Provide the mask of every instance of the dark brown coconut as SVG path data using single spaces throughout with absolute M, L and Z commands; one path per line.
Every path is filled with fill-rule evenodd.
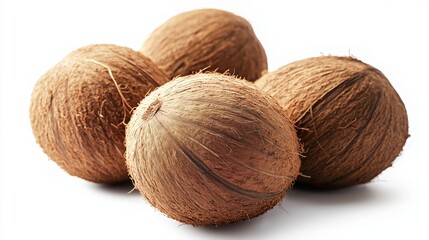
M 297 126 L 299 130 L 298 135 L 305 147 L 305 156 L 302 160 L 301 173 L 308 177 L 300 176 L 297 182 L 320 188 L 339 188 L 367 182 L 374 178 L 391 165 L 402 149 L 408 136 L 408 123 L 406 110 L 399 96 L 384 75 L 378 70 L 352 57 L 322 56 L 294 62 L 264 76 L 256 82 L 256 85 L 277 99 L 284 108 L 286 114 Z
M 293 125 L 288 120 L 274 99 L 258 90 L 252 83 L 229 76 L 217 74 L 198 74 L 178 78 L 157 89 L 144 99 L 134 113 L 126 129 L 126 155 L 128 168 L 135 185 L 151 204 L 170 217 L 182 222 L 195 225 L 219 225 L 249 219 L 259 215 L 270 209 L 282 199 L 286 190 L 290 188 L 299 171 L 300 163 L 298 152 L 299 145 Z
M 250 81 L 254 81 L 260 77 L 262 73 L 267 70 L 267 59 L 264 49 L 255 35 L 251 25 L 244 19 L 229 12 L 213 9 L 202 9 L 182 13 L 170 19 L 155 30 L 143 45 L 140 51 L 151 59 L 172 78 L 180 75 L 182 76 L 198 72 L 202 69 L 216 71 L 222 73 L 228 71 L 233 74 L 244 78 Z
M 34 88 L 31 101 L 30 115 L 33 132 L 37 141 L 49 157 L 70 174 L 93 182 L 110 183 L 121 181 L 128 179 L 124 155 L 125 124 L 129 119 L 131 110 L 140 102 L 149 91 L 168 81 L 167 76 L 151 61 L 137 52 L 127 48 L 113 45 L 92 45 L 76 50 L 67 56 L 39 79 Z

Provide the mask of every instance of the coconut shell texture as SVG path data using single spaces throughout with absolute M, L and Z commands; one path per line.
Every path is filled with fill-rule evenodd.
M 71 53 L 42 76 L 35 85 L 31 98 L 30 115 L 32 129 L 37 141 L 49 157 L 71 175 L 95 182 L 102 183 L 110 183 L 129 180 L 124 156 L 125 124 L 129 120 L 131 111 L 149 91 L 168 81 L 168 77 L 152 62 L 138 52 L 124 47 L 107 45 L 92 45 L 81 48 Z
M 299 127 L 298 136 L 301 140 L 305 148 L 301 171 L 303 175 L 298 178 L 298 183 L 317 188 L 339 188 L 368 182 L 390 166 L 401 151 L 408 137 L 408 122 L 406 109 L 401 99 L 388 80 L 379 70 L 352 57 L 321 56 L 294 62 L 264 76 L 256 82 L 257 86 L 277 99 L 287 115 Z
M 298 174 L 300 165 L 299 152 L 299 143 L 293 126 L 285 116 L 280 106 L 267 94 L 261 92 L 252 83 L 230 76 L 218 74 L 197 74 L 178 78 L 157 89 L 144 99 L 134 113 L 126 129 L 126 155 L 129 172 L 136 187 L 151 204 L 170 217 L 182 222 L 194 225 L 219 225 L 249 219 L 259 215 L 270 209 L 282 199 L 286 190 L 290 188 Z
M 198 72 L 202 69 L 210 71 L 215 71 L 223 73 L 227 71 L 232 74 L 242 77 L 250 81 L 254 81 L 260 77 L 262 73 L 267 70 L 267 60 L 265 52 L 261 44 L 257 38 L 250 24 L 244 19 L 229 12 L 213 9 L 202 9 L 182 13 L 173 17 L 156 29 L 145 42 L 140 51 L 151 59 L 172 78 L 180 75 L 183 76 Z

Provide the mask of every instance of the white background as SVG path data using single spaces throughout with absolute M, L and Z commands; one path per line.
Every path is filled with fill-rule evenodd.
M 1 186 L 0 239 L 377 239 L 429 239 L 428 211 L 429 195 L 427 174 L 429 163 L 427 152 L 429 130 L 427 122 L 429 53 L 429 1 L 290 1 L 191 1 L 90 1 L 2 0 L 0 6 L 1 12 L 0 131 Z M 175 14 L 202 7 L 213 7 L 231 11 L 248 19 L 266 50 L 269 61 L 269 71 L 295 60 L 320 55 L 352 55 L 380 69 L 390 80 L 402 98 L 408 110 L 411 137 L 407 142 L 403 152 L 393 165 L 370 184 L 333 192 L 312 192 L 293 189 L 281 204 L 262 216 L 246 222 L 217 228 L 197 228 L 181 224 L 166 217 L 153 208 L 136 192 L 126 194 L 133 187 L 129 184 L 114 186 L 98 185 L 69 176 L 45 155 L 35 141 L 31 131 L 28 114 L 31 91 L 38 78 L 71 51 L 83 46 L 96 43 L 112 43 L 138 49 L 154 28 Z

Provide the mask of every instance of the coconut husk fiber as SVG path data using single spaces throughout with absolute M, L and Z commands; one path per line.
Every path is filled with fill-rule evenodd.
M 156 29 L 150 36 L 143 45 L 140 51 L 151 59 L 172 78 L 186 75 L 198 72 L 202 69 L 209 71 L 216 71 L 221 73 L 228 72 L 246 79 L 250 81 L 254 81 L 260 77 L 262 73 L 267 70 L 267 60 L 265 52 L 261 44 L 257 38 L 249 22 L 241 17 L 225 11 L 213 9 L 200 9 L 182 13 L 171 18 Z
M 255 217 L 269 210 L 283 198 L 285 191 L 289 189 L 298 174 L 300 165 L 299 152 L 300 148 L 294 127 L 285 116 L 279 105 L 267 94 L 261 92 L 252 83 L 229 76 L 218 74 L 200 74 L 178 78 L 155 90 L 142 101 L 134 113 L 126 129 L 126 155 L 129 172 L 136 187 L 151 204 L 170 217 L 184 223 L 195 225 L 218 225 L 245 220 Z
M 294 62 L 264 76 L 256 82 L 256 85 L 279 101 L 287 116 L 297 125 L 298 135 L 305 148 L 303 155 L 301 171 L 302 175 L 297 179 L 300 184 L 318 188 L 340 188 L 368 182 L 390 166 L 402 150 L 408 136 L 408 123 L 406 109 L 400 97 L 384 75 L 377 69 L 363 62 L 351 57 L 322 56 Z
M 168 81 L 168 77 L 151 61 L 139 53 L 128 48 L 106 44 L 85 46 L 72 52 L 47 72 L 37 81 L 32 94 L 30 110 L 31 125 L 37 141 L 47 155 L 69 174 L 94 182 L 103 183 L 113 183 L 129 179 L 125 162 L 124 153 L 125 125 L 128 121 L 133 110 L 149 91 Z

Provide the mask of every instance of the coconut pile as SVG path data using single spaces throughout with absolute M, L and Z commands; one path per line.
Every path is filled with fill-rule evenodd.
M 37 142 L 48 156 L 70 175 L 101 184 L 112 184 L 131 180 L 146 200 L 164 214 L 183 223 L 199 226 L 228 224 L 253 218 L 264 213 L 283 200 L 287 191 L 294 186 L 312 190 L 339 189 L 369 182 L 390 166 L 400 153 L 409 135 L 407 113 L 401 98 L 381 71 L 370 65 L 350 56 L 318 56 L 292 62 L 272 72 L 267 71 L 267 57 L 249 22 L 241 17 L 225 11 L 213 9 L 202 9 L 182 13 L 170 19 L 153 31 L 139 51 L 112 44 L 96 44 L 83 47 L 72 52 L 49 70 L 38 80 L 33 90 L 30 106 L 31 125 Z

